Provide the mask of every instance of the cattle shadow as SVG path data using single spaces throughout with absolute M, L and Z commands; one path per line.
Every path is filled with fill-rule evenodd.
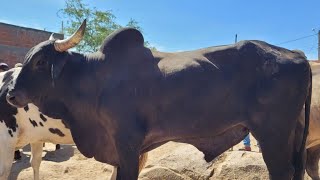
M 44 149 L 45 155 L 42 159 L 42 162 L 47 161 L 56 162 L 58 163 L 69 160 L 74 154 L 74 147 L 71 145 L 61 145 L 61 149 L 52 151 Z M 21 151 L 21 160 L 13 161 L 13 162 L 10 174 L 8 179 L 10 180 L 14 180 L 18 179 L 20 172 L 32 166 L 30 164 L 31 153 L 31 149 L 29 145 L 28 145 L 23 148 L 23 151 Z M 33 179 L 33 175 L 32 178 L 29 179 Z
M 30 167 L 30 155 L 24 154 L 26 153 L 21 152 L 20 155 L 21 153 L 21 159 L 13 162 L 11 169 L 11 171 L 8 179 L 11 180 L 16 180 L 18 177 L 21 171 L 25 169 Z
M 74 154 L 74 149 L 72 145 L 61 145 L 61 149 L 53 151 L 49 151 L 45 150 L 46 153 L 44 157 L 43 156 L 43 160 L 48 161 L 57 162 L 61 162 L 69 160 Z

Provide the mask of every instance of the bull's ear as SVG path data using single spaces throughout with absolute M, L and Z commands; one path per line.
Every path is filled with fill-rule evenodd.
M 54 81 L 57 80 L 61 73 L 63 69 L 66 62 L 66 59 L 64 58 L 60 58 L 62 59 L 58 59 L 54 60 L 54 61 L 51 66 L 51 75 L 53 82 L 54 85 Z

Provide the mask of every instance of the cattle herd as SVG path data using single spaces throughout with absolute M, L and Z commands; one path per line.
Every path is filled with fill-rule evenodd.
M 114 166 L 111 179 L 132 180 L 137 178 L 147 159 L 147 152 L 169 141 L 188 143 L 194 146 L 204 154 L 205 160 L 209 162 L 240 141 L 250 132 L 259 142 L 264 160 L 268 168 L 270 180 L 303 180 L 305 171 L 314 180 L 320 179 L 318 173 L 318 165 L 320 154 L 320 61 L 308 61 L 302 51 L 290 50 L 260 41 L 242 41 L 235 44 L 211 47 L 190 51 L 171 53 L 155 51 L 144 46 L 144 38 L 138 30 L 131 28 L 124 28 L 114 32 L 106 38 L 98 51 L 90 54 L 84 54 L 68 51 L 79 43 L 84 35 L 86 24 L 85 19 L 78 30 L 67 39 L 59 40 L 51 36 L 49 40 L 42 42 L 30 49 L 26 56 L 23 64 L 18 64 L 11 69 L 4 63 L 0 64 L 0 110 L 0 179 L 8 179 L 16 150 L 30 144 L 32 149 L 30 162 L 33 169 L 35 180 L 39 180 L 39 169 L 42 158 L 43 143 L 48 142 L 56 144 L 75 144 L 83 155 Z

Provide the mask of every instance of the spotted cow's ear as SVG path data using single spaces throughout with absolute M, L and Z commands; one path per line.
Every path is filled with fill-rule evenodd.
M 9 68 L 9 66 L 5 63 L 0 63 L 0 70 L 5 71 L 7 71 Z
M 55 82 L 59 77 L 62 71 L 66 61 L 66 59 L 64 58 L 60 59 L 58 59 L 53 62 L 51 66 L 51 70 L 52 84 L 54 87 L 55 83 Z

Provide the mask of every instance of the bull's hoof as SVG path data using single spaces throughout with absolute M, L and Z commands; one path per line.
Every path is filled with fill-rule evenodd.
M 60 144 L 56 144 L 56 150 L 62 149 L 61 148 Z
M 18 150 L 16 150 L 14 154 L 14 160 L 17 160 L 15 161 L 20 160 L 21 160 L 22 157 L 20 151 Z

